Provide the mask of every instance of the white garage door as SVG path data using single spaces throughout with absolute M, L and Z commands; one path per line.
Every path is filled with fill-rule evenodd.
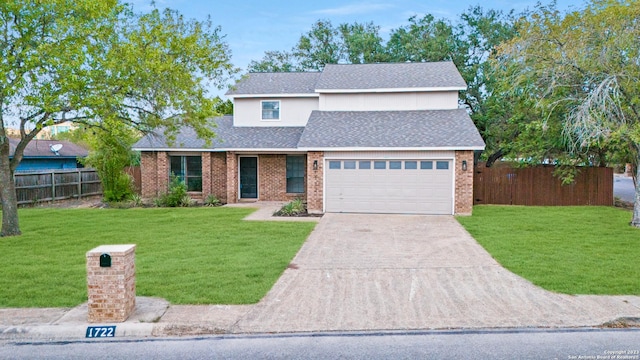
M 359 159 L 357 160 L 326 160 L 325 166 L 326 172 L 325 185 L 325 211 L 330 212 L 385 213 L 426 214 L 452 214 L 453 198 L 453 160 L 375 160 Z

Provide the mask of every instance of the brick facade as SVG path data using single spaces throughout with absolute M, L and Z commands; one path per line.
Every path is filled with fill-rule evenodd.
M 211 152 L 202 152 L 201 155 L 202 169 L 201 167 L 202 173 L 202 192 L 200 196 L 203 201 L 206 197 L 212 193 L 212 165 Z
M 454 213 L 457 215 L 471 215 L 473 207 L 473 178 L 474 156 L 473 151 L 455 151 L 455 206 Z M 461 170 L 463 161 L 466 161 L 467 167 L 466 171 Z
M 191 192 L 189 193 L 192 198 L 198 200 L 204 200 L 209 194 L 213 194 L 224 203 L 226 203 L 227 195 L 227 158 L 226 153 L 220 152 L 203 152 L 196 154 L 201 156 L 202 162 L 202 192 Z M 143 198 L 154 198 L 166 192 L 168 188 L 169 176 L 169 154 L 166 152 L 142 152 L 141 157 L 141 194 Z
M 103 245 L 88 251 L 86 257 L 88 300 L 88 323 L 101 323 L 124 322 L 133 312 L 135 308 L 135 245 Z M 111 267 L 100 267 L 100 258 L 101 254 L 109 254 L 111 258 Z
M 307 208 L 309 213 L 314 214 L 319 214 L 323 213 L 323 180 L 324 152 L 307 152 L 307 171 L 306 175 L 307 182 L 306 186 L 307 190 Z M 314 161 L 317 165 L 317 169 L 314 169 Z
M 142 197 L 147 198 L 155 197 L 162 193 L 166 192 L 168 187 L 169 165 L 168 154 L 165 152 L 142 152 L 141 157 L 141 189 Z
M 286 194 L 286 154 L 264 154 L 258 155 L 258 200 L 265 201 L 289 201 L 295 198 L 306 198 L 309 213 L 323 213 L 323 176 L 324 152 L 308 152 L 306 162 L 305 187 L 306 193 L 298 194 Z M 203 188 L 202 194 L 191 193 L 193 199 L 204 199 L 208 194 L 213 194 L 224 203 L 235 203 L 239 200 L 238 155 L 232 152 L 202 152 Z M 471 215 L 473 205 L 473 151 L 455 151 L 455 205 L 454 214 L 459 215 Z M 167 152 L 143 152 L 141 158 L 142 186 L 142 197 L 155 197 L 167 190 L 169 167 L 168 156 Z M 467 161 L 467 171 L 462 171 L 462 161 Z M 314 170 L 314 161 L 317 161 L 317 170 Z
M 150 198 L 156 196 L 157 190 L 157 152 L 141 152 L 141 163 L 140 167 L 141 171 L 141 193 L 142 197 L 146 198 Z
M 298 198 L 306 198 L 305 193 L 287 193 L 286 163 L 288 155 L 282 154 L 276 155 L 258 155 L 258 177 L 259 181 L 258 190 L 258 199 L 264 201 L 289 201 Z
M 157 155 L 157 175 L 156 173 L 157 179 L 157 195 L 167 192 L 169 183 L 169 175 L 170 169 L 169 156 L 167 152 L 158 152 Z
M 223 203 L 227 203 L 227 158 L 226 153 L 222 152 L 218 152 L 214 153 L 211 153 L 211 188 L 210 193 L 214 195 Z
M 227 178 L 226 155 L 224 152 L 201 152 L 202 166 L 202 192 L 189 192 L 190 197 L 195 200 L 205 201 L 208 195 L 214 195 L 223 203 L 227 203 Z
M 226 152 L 226 197 L 227 203 L 236 203 L 238 199 L 238 190 L 239 186 L 238 181 L 238 158 L 236 154 L 232 152 Z

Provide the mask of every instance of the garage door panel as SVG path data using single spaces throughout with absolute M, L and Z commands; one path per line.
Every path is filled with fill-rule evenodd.
M 389 160 L 349 159 L 341 161 L 340 169 L 332 169 L 327 165 L 325 193 L 325 211 L 330 212 L 400 213 L 431 214 L 452 214 L 453 181 L 452 160 L 393 160 L 393 165 Z M 355 163 L 355 169 L 345 169 L 344 161 L 350 162 L 351 167 Z M 368 162 L 371 168 L 365 169 L 361 168 L 360 162 Z M 379 166 L 384 164 L 385 169 L 375 169 L 375 161 Z M 438 163 L 442 167 L 449 169 L 437 169 Z M 390 166 L 401 167 L 400 169 L 391 169 Z M 427 163 L 422 169 L 421 162 Z

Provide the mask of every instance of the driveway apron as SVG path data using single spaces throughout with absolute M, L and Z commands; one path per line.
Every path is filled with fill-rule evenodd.
M 503 268 L 450 216 L 375 215 L 353 214 L 325 214 L 318 225 L 282 276 L 265 298 L 238 321 L 232 331 L 237 332 L 282 332 L 305 331 L 417 329 L 515 327 L 553 327 L 596 326 L 621 317 L 640 317 L 640 299 L 632 296 L 575 296 L 552 293 L 537 287 Z

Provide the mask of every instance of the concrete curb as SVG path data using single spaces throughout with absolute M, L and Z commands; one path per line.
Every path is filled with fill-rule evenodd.
M 148 337 L 152 336 L 155 324 L 148 324 L 142 323 L 138 324 L 124 323 L 118 324 L 98 324 L 76 325 L 49 325 L 27 326 L 0 327 L 0 340 L 76 340 L 85 338 L 86 332 L 88 326 L 98 326 L 102 325 L 109 326 L 116 326 L 115 336 L 110 338 L 91 338 L 91 340 L 97 340 L 127 337 Z
M 318 334 L 332 335 L 336 333 L 347 333 L 352 335 L 378 333 L 392 334 L 397 333 L 446 332 L 516 332 L 528 331 L 532 332 L 539 331 L 549 332 L 576 331 L 594 331 L 610 329 L 626 329 L 633 328 L 640 331 L 640 318 L 623 318 L 598 326 L 570 327 L 523 327 L 469 328 L 399 329 L 395 330 L 381 329 L 338 331 L 300 332 L 230 332 L 213 327 L 201 325 L 149 324 L 105 324 L 116 326 L 116 336 L 107 338 L 86 338 L 85 335 L 87 326 L 79 325 L 51 325 L 29 326 L 0 327 L 0 341 L 79 341 L 83 339 L 91 342 L 128 339 L 155 338 L 213 336 L 297 336 L 306 334 L 310 336 L 318 336 Z M 180 331 L 175 330 L 180 327 Z

